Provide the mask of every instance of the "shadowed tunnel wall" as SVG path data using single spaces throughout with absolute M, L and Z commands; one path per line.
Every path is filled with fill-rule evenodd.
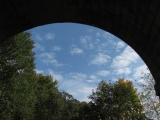
M 142 58 L 149 68 L 156 82 L 155 88 L 157 93 L 160 97 L 160 35 L 160 0 L 38 0 L 8 0 L 4 0 L 0 2 L 0 40 L 4 40 L 9 38 L 23 31 L 30 29 L 34 27 L 52 23 L 69 22 L 85 24 L 97 27 L 107 31 L 111 33 L 120 38 L 132 47 Z

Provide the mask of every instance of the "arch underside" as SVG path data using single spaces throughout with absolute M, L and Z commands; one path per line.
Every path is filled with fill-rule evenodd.
M 0 21 L 0 40 L 4 40 L 15 35 L 20 32 L 39 26 L 52 23 L 70 22 L 77 23 L 85 24 L 97 27 L 109 32 L 120 38 L 129 45 L 139 54 L 146 64 L 150 70 L 156 82 L 155 88 L 158 96 L 160 96 L 160 73 L 159 75 L 160 67 L 160 7 L 159 9 L 160 1 L 158 0 L 113 0 L 39 0 L 41 1 L 33 0 L 18 0 L 14 1 L 6 0 L 0 3 L 0 12 L 1 16 Z

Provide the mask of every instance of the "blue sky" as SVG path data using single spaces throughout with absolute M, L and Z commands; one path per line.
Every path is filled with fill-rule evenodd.
M 121 40 L 115 36 L 107 32 L 97 28 L 91 26 L 79 24 L 69 23 L 59 23 L 55 24 L 51 24 L 34 28 L 34 29 L 29 30 L 32 34 L 32 38 L 35 42 L 35 48 L 34 50 L 36 54 L 35 56 L 36 58 L 35 62 L 36 66 L 36 73 L 42 73 L 46 75 L 52 75 L 54 79 L 58 81 L 59 90 L 63 90 L 71 94 L 77 99 L 81 101 L 89 101 L 88 96 L 92 93 L 92 89 L 96 88 L 98 84 L 102 79 L 107 81 L 112 80 L 110 81 L 115 81 L 119 78 L 124 78 L 128 80 L 133 80 L 141 81 L 141 74 L 142 70 L 146 71 L 147 66 L 145 64 L 136 52 L 129 46 Z M 134 87 L 137 87 L 136 83 Z

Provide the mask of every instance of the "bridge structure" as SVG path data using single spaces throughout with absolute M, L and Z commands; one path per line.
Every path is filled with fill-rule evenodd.
M 155 80 L 155 86 L 156 94 L 160 97 L 160 6 L 160 0 L 4 0 L 0 2 L 0 41 L 5 40 L 23 31 L 39 26 L 52 23 L 62 23 L 67 22 L 85 24 L 100 28 L 113 34 L 121 39 L 133 48 L 140 56 L 144 61 L 150 70 Z

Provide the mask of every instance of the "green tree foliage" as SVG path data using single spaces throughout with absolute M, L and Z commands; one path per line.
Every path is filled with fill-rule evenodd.
M 139 99 L 137 94 L 137 90 L 133 87 L 133 85 L 131 81 L 126 81 L 123 79 L 119 79 L 118 82 L 114 83 L 109 83 L 108 85 L 105 81 L 101 81 L 98 86 L 95 92 L 93 91 L 92 95 L 89 96 L 93 105 L 93 109 L 92 112 L 94 112 L 92 118 L 94 118 L 96 120 L 106 120 L 113 119 L 111 120 L 124 119 L 126 120 L 131 119 L 139 119 L 142 114 L 143 107 L 142 106 Z
M 0 41 L 0 81 L 4 81 L 5 79 L 5 83 L 7 78 L 10 80 L 16 73 L 22 73 L 26 72 L 27 74 L 31 71 L 33 71 L 34 67 L 34 52 L 32 50 L 34 47 L 34 43 L 31 39 L 31 34 L 27 32 L 23 32 L 9 39 L 4 41 Z
M 79 108 L 80 102 L 73 97 L 73 96 L 69 94 L 64 91 L 60 94 L 62 95 L 63 105 L 63 109 L 62 113 L 63 115 L 62 119 L 65 120 L 78 120 L 79 114 Z
M 94 120 L 93 116 L 94 116 L 93 106 L 91 105 L 93 105 L 90 101 L 89 103 L 85 102 L 81 102 L 80 105 L 79 111 L 79 115 L 77 120 Z
M 61 107 L 62 101 L 60 92 L 58 90 L 57 81 L 54 81 L 52 77 L 50 76 L 45 76 L 41 74 L 37 74 L 36 76 L 37 82 L 37 90 L 36 92 L 37 102 L 35 106 L 36 110 L 35 116 L 36 115 L 35 119 L 40 120 L 60 120 L 61 118 L 61 112 L 62 108 Z
M 152 119 L 159 120 L 160 118 L 160 108 L 159 97 L 157 96 L 156 95 L 154 87 L 155 82 L 152 75 L 150 74 L 152 73 L 142 73 L 143 75 L 142 80 L 143 78 L 143 82 L 139 83 L 140 87 L 142 88 L 140 94 L 139 92 L 139 96 L 144 107 L 145 114 L 147 118 Z
M 34 113 L 33 109 L 35 101 L 34 88 L 35 85 L 33 80 L 34 76 L 34 52 L 31 50 L 34 48 L 34 44 L 30 37 L 31 37 L 31 34 L 27 32 L 23 32 L 7 40 L 3 41 L 0 42 L 0 118 L 4 120 L 16 119 L 33 119 Z

